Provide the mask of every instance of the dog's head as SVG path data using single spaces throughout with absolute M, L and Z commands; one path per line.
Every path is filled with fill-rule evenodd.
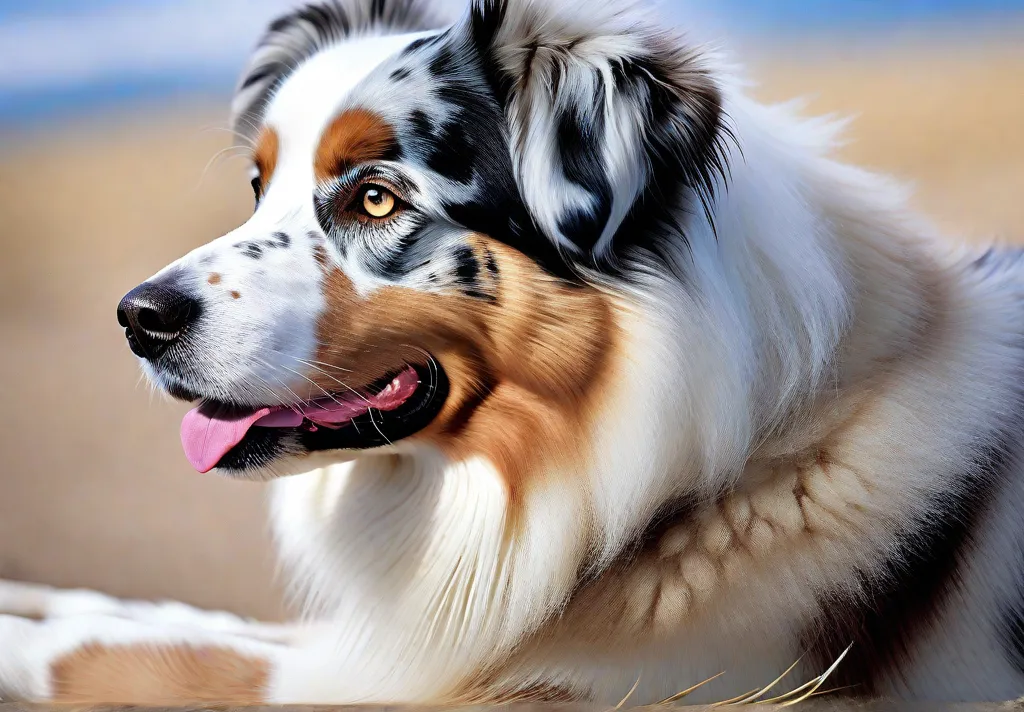
M 175 397 L 200 403 L 184 419 L 181 439 L 196 469 L 281 474 L 305 469 L 319 451 L 338 461 L 362 452 L 406 452 L 427 446 L 454 460 L 485 456 L 512 481 L 527 477 L 552 457 L 590 458 L 602 413 L 629 405 L 619 384 L 625 364 L 659 357 L 631 352 L 631 320 L 639 319 L 645 283 L 679 279 L 663 256 L 679 247 L 690 220 L 703 220 L 723 163 L 720 93 L 698 57 L 630 11 L 527 0 L 476 0 L 462 21 L 440 30 L 409 1 L 346 0 L 308 6 L 275 22 L 254 54 L 235 99 L 236 129 L 250 140 L 256 208 L 248 222 L 168 266 L 124 297 L 117 315 L 151 379 Z M 653 383 L 654 391 L 684 387 L 683 383 Z

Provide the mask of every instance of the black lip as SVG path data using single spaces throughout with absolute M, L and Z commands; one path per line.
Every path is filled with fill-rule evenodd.
M 447 400 L 450 386 L 445 370 L 435 361 L 428 365 L 414 365 L 421 384 L 411 399 L 393 411 L 372 411 L 357 417 L 339 429 L 321 427 L 314 430 L 303 428 L 251 428 L 241 442 L 225 454 L 215 467 L 219 470 L 229 472 L 241 472 L 267 466 L 279 457 L 328 450 L 363 450 L 395 443 L 420 431 L 434 420 Z M 393 379 L 394 373 L 369 386 L 370 391 L 382 389 Z
M 173 383 L 165 387 L 166 392 L 173 398 L 187 402 L 194 402 L 200 399 L 200 395 L 179 384 Z

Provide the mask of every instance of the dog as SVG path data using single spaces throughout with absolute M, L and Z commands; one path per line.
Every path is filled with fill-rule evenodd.
M 631 2 L 559 3 L 536 0 L 477 0 L 449 26 L 410 0 L 342 0 L 306 5 L 274 22 L 254 52 L 233 100 L 234 127 L 251 150 L 256 209 L 246 224 L 172 263 L 127 294 L 117 310 L 128 344 L 158 388 L 197 405 L 182 421 L 182 447 L 196 470 L 273 481 L 272 524 L 305 615 L 294 625 L 265 624 L 176 604 L 120 601 L 95 593 L 6 583 L 1 588 L 0 696 L 18 700 L 142 704 L 627 702 L 799 700 L 818 692 L 918 700 L 1006 700 L 1024 694 L 1024 474 L 1021 463 L 1024 284 L 1021 251 L 952 247 L 908 208 L 906 192 L 892 182 L 829 158 L 841 125 L 752 101 L 739 74 L 717 52 L 686 39 Z

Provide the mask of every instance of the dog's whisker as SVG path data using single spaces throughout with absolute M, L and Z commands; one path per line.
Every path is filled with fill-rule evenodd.
M 252 138 L 243 134 L 232 128 L 218 125 L 204 127 L 200 129 L 201 133 L 220 132 L 227 133 L 242 143 L 244 147 L 251 150 L 255 148 L 255 143 Z
M 366 396 L 343 381 L 329 374 L 318 367 L 297 357 L 292 356 L 296 361 L 319 372 L 326 377 L 337 383 L 367 404 L 371 402 Z M 331 395 L 313 380 L 289 368 L 288 370 L 293 373 L 310 382 L 326 394 Z
M 338 405 L 343 405 L 343 403 L 333 394 L 308 377 L 286 366 L 282 366 L 280 367 L 298 376 L 306 381 L 322 392 L 324 396 L 330 399 Z

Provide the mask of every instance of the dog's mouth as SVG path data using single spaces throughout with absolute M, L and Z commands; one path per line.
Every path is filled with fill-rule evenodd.
M 285 405 L 245 408 L 207 400 L 186 414 L 181 424 L 181 439 L 187 459 L 197 471 L 204 473 L 216 468 L 231 469 L 247 469 L 267 464 L 279 454 L 334 449 L 367 449 L 394 443 L 423 429 L 437 416 L 447 397 L 448 383 L 443 369 L 433 360 L 428 366 L 406 366 L 365 387 Z

